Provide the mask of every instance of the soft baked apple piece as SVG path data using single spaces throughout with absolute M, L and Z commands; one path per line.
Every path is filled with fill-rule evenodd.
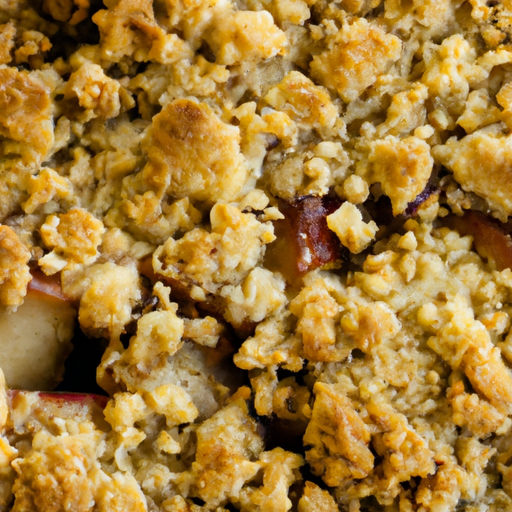
M 65 299 L 57 284 L 45 281 L 36 276 L 32 280 L 23 304 L 15 311 L 11 311 L 6 307 L 0 305 L 0 338 L 1 342 L 0 365 L 5 375 L 7 384 L 10 388 L 29 390 L 52 390 L 62 378 L 64 370 L 64 362 L 72 349 L 71 340 L 73 336 L 76 314 L 76 310 L 72 303 Z
M 496 220 L 487 216 L 480 212 L 467 210 L 462 217 L 452 216 L 447 218 L 446 223 L 449 227 L 456 230 L 462 235 L 472 235 L 475 248 L 481 257 L 492 260 L 499 271 L 512 267 L 512 240 L 510 234 L 510 224 L 503 224 Z
M 326 217 L 336 211 L 343 202 L 335 196 L 327 196 L 319 197 L 310 195 L 299 197 L 286 201 L 281 201 L 279 208 L 285 218 L 274 223 L 276 240 L 267 247 L 266 266 L 283 274 L 289 283 L 295 282 L 303 275 L 309 271 L 319 267 L 324 269 L 340 267 L 342 262 L 347 260 L 347 250 L 342 247 L 336 234 L 330 230 L 327 224 Z
M 108 401 L 108 397 L 99 395 L 84 393 L 45 392 L 22 391 L 10 389 L 6 392 L 10 411 L 9 427 L 12 427 L 13 434 L 23 436 L 30 432 L 34 433 L 42 429 L 53 430 L 54 426 L 54 418 L 71 419 L 80 422 L 92 421 L 98 429 L 105 431 L 109 429 L 104 418 L 103 411 Z

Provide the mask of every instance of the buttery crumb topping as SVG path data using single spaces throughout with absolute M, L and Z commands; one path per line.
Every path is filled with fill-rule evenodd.
M 98 512 L 334 512 L 499 512 L 512 510 L 512 105 L 512 1 L 469 0 L 0 0 L 0 510 Z M 74 361 L 81 336 L 87 353 L 101 352 L 101 362 Z M 86 385 L 85 374 L 93 374 L 104 396 Z

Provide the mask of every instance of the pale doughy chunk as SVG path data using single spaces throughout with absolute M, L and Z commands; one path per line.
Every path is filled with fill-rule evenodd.
M 27 214 L 31 214 L 35 212 L 37 208 L 51 201 L 55 198 L 62 199 L 69 198 L 72 193 L 72 187 L 70 182 L 52 169 L 44 168 L 36 177 L 32 176 L 30 182 L 27 188 L 31 196 L 23 203 L 22 207 Z
M 337 325 L 342 310 L 335 298 L 336 290 L 332 290 L 328 283 L 323 282 L 322 278 L 315 280 L 313 278 L 292 301 L 290 305 L 290 310 L 299 320 L 297 326 L 297 333 L 301 335 L 304 354 L 308 360 L 328 362 L 341 360 L 345 355 L 344 350 L 337 345 Z
M 301 339 L 297 336 L 288 336 L 284 334 L 283 329 L 288 322 L 280 317 L 268 319 L 258 325 L 254 336 L 247 339 L 243 344 L 239 351 L 234 357 L 235 362 L 239 367 L 244 369 L 263 368 L 267 366 L 280 365 L 290 369 L 301 368 L 303 364 L 303 360 L 301 356 Z
M 128 350 L 123 354 L 123 358 L 129 361 L 133 361 L 139 366 L 144 367 L 149 367 L 155 358 L 161 353 L 165 353 L 173 356 L 180 347 L 182 343 L 181 339 L 184 330 L 183 321 L 177 317 L 174 311 L 171 310 L 167 311 L 158 311 L 152 312 L 144 316 L 138 323 L 136 336 L 131 339 Z
M 487 126 L 500 121 L 502 116 L 500 110 L 491 103 L 489 96 L 485 89 L 473 91 L 469 94 L 465 109 L 461 116 L 457 120 L 457 124 L 463 127 L 465 131 L 469 134 L 479 128 L 483 128 Z M 497 101 L 499 102 L 499 95 L 497 95 Z
M 164 37 L 164 31 L 156 24 L 151 0 L 122 0 L 118 2 L 109 2 L 110 9 L 97 11 L 93 19 L 98 26 L 103 40 L 103 54 L 106 59 L 116 62 L 126 56 L 133 56 L 140 61 L 146 59 L 153 43 Z
M 460 112 L 462 104 L 467 98 L 471 86 L 487 77 L 487 72 L 475 62 L 476 52 L 466 40 L 459 35 L 453 35 L 443 41 L 440 46 L 429 45 L 429 50 L 426 56 L 426 69 L 421 81 L 429 87 L 431 95 L 445 101 L 445 105 L 449 112 Z
M 120 85 L 116 80 L 113 80 L 104 74 L 103 70 L 98 64 L 86 63 L 71 75 L 66 87 L 65 97 L 70 98 L 76 97 L 80 106 L 85 110 L 84 121 L 89 120 L 95 117 L 100 117 L 106 119 L 112 118 L 119 115 L 121 107 L 121 103 L 119 95 Z
M 181 485 L 194 485 L 191 494 L 202 499 L 212 508 L 224 503 L 229 496 L 237 495 L 246 481 L 252 479 L 259 470 L 261 466 L 257 459 L 263 448 L 261 439 L 257 433 L 255 421 L 248 417 L 245 402 L 236 402 L 220 411 L 202 424 L 197 431 L 198 441 L 196 459 L 192 465 L 190 473 L 181 475 Z
M 270 314 L 277 312 L 286 304 L 287 300 L 284 292 L 285 282 L 264 269 L 258 267 L 251 271 L 242 284 L 236 287 L 231 286 L 227 286 L 222 289 L 221 293 L 227 300 L 227 304 L 226 319 L 235 326 L 239 326 L 245 321 L 256 322 L 260 322 Z
M 267 452 L 260 454 L 260 461 L 263 468 L 263 484 L 259 489 L 255 489 L 248 487 L 241 492 L 241 502 L 246 510 L 275 510 L 281 512 L 285 512 L 291 509 L 292 503 L 288 496 L 289 489 L 291 485 L 302 480 L 301 474 L 298 470 L 304 463 L 303 459 L 300 455 L 288 452 L 279 447 Z
M 338 508 L 334 499 L 328 492 L 322 489 L 317 485 L 309 481 L 306 481 L 304 493 L 299 501 L 298 508 L 298 512 L 336 512 Z

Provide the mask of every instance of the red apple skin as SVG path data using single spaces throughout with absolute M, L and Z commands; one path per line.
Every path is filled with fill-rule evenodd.
M 110 398 L 102 395 L 83 393 L 57 392 L 38 392 L 38 395 L 41 400 L 47 402 L 52 402 L 56 404 L 69 405 L 75 405 L 81 407 L 97 406 L 103 410 L 108 402 Z
M 101 430 L 106 432 L 111 429 L 104 418 L 103 411 L 110 398 L 94 394 L 26 391 L 11 389 L 7 391 L 12 427 L 18 435 L 39 430 L 43 428 L 51 431 L 55 429 L 55 417 L 64 420 L 71 419 L 78 422 L 85 421 L 91 421 Z

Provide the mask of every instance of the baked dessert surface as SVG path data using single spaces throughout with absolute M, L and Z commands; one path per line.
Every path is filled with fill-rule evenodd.
M 477 0 L 345 0 L 330 2 L 323 0 L 0 0 L 0 340 L 4 344 L 0 401 L 0 511 L 200 511 L 495 512 L 512 510 L 512 333 L 512 244 L 510 240 L 512 205 L 512 3 Z M 73 331 L 85 334 L 92 351 L 104 351 L 95 373 L 104 398 L 85 388 L 78 394 L 52 392 L 65 373 L 86 371 L 63 363 L 71 350 Z

